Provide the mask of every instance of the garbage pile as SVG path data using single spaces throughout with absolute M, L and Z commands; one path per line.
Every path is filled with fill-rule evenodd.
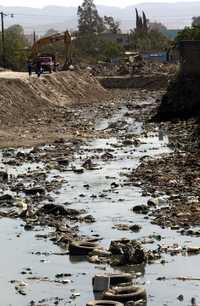
M 176 65 L 165 63 L 154 62 L 141 60 L 131 63 L 116 63 L 118 64 L 110 63 L 103 63 L 90 66 L 90 73 L 96 76 L 114 76 L 131 75 L 135 75 L 139 74 L 140 75 L 157 74 L 161 74 L 174 75 L 176 71 Z

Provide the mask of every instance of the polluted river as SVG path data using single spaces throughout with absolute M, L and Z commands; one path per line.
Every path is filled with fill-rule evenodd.
M 140 305 L 156 306 L 161 305 L 199 305 L 200 299 L 199 289 L 200 279 L 198 266 L 199 262 L 199 255 L 193 254 L 189 255 L 179 249 L 186 250 L 188 246 L 198 245 L 198 237 L 182 236 L 178 231 L 156 225 L 152 221 L 152 213 L 146 214 L 137 213 L 133 211 L 133 206 L 143 206 L 152 201 L 150 195 L 144 193 L 139 182 L 133 186 L 128 179 L 131 171 L 139 166 L 142 160 L 150 158 L 157 158 L 174 150 L 169 144 L 167 132 L 159 126 L 154 124 L 147 128 L 138 116 L 134 116 L 134 110 L 123 101 L 120 106 L 115 109 L 111 117 L 96 119 L 95 132 L 102 136 L 73 143 L 73 153 L 65 159 L 57 155 L 58 150 L 62 147 L 62 154 L 72 144 L 59 142 L 51 145 L 28 149 L 3 149 L 1 153 L 1 173 L 8 173 L 8 181 L 3 185 L 1 197 L 6 194 L 7 205 L 1 205 L 0 239 L 1 249 L 0 274 L 1 298 L 0 306 L 61 305 L 85 306 L 89 301 L 99 297 L 93 293 L 92 279 L 95 275 L 110 272 L 127 272 L 133 274 L 135 283 L 144 287 L 147 293 L 147 302 Z M 123 238 L 140 241 L 147 252 L 158 254 L 158 250 L 163 249 L 159 256 L 146 262 L 135 265 L 112 265 L 95 257 L 92 263 L 86 256 L 74 256 L 69 253 L 68 244 L 65 240 L 66 234 L 74 239 L 94 239 L 105 249 L 109 249 L 111 241 Z M 30 203 L 43 212 L 44 205 L 57 205 L 80 212 L 80 216 L 75 213 L 66 222 L 65 218 L 52 218 L 48 212 L 48 219 L 44 214 L 36 218 L 32 211 L 27 215 Z M 169 200 L 164 193 L 157 198 L 159 206 L 167 206 Z M 44 194 L 41 188 L 34 194 L 30 187 L 42 186 L 46 189 Z M 13 198 L 17 199 L 18 205 L 13 206 L 9 205 Z

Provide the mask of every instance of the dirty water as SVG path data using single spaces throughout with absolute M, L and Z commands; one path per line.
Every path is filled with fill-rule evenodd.
M 192 245 L 198 245 L 198 239 L 180 235 L 174 231 L 163 229 L 150 223 L 143 215 L 136 215 L 130 210 L 134 205 L 146 204 L 149 198 L 142 196 L 142 190 L 138 187 L 134 187 L 126 184 L 126 174 L 139 165 L 141 158 L 146 156 L 155 157 L 172 151 L 168 145 L 168 137 L 158 128 L 144 136 L 142 123 L 137 123 L 132 119 L 124 117 L 126 109 L 122 109 L 121 114 L 113 115 L 112 123 L 122 119 L 126 121 L 128 127 L 125 131 L 121 130 L 116 137 L 104 138 L 89 141 L 81 147 L 74 157 L 72 164 L 79 168 L 85 159 L 90 158 L 97 164 L 97 170 L 89 170 L 80 175 L 73 172 L 60 172 L 54 169 L 50 173 L 49 178 L 59 174 L 66 181 L 59 192 L 51 193 L 56 203 L 68 203 L 67 207 L 86 210 L 86 214 L 90 214 L 97 220 L 93 224 L 78 224 L 81 235 L 100 237 L 102 245 L 108 247 L 111 240 L 125 237 L 132 239 L 143 239 L 155 234 L 161 235 L 161 241 L 145 244 L 145 248 L 156 249 L 158 245 L 171 245 L 178 242 L 181 246 Z M 0 272 L 0 283 L 1 291 L 0 306 L 22 306 L 29 305 L 32 300 L 40 305 L 44 304 L 51 305 L 62 305 L 85 306 L 86 302 L 94 298 L 91 283 L 92 277 L 97 273 L 114 270 L 107 265 L 94 265 L 79 257 L 70 257 L 65 254 L 66 250 L 59 247 L 47 239 L 38 238 L 39 234 L 49 233 L 52 229 L 39 227 L 32 231 L 25 231 L 21 220 L 0 219 L 0 241 L 1 249 Z M 137 272 L 142 274 L 136 281 L 140 284 L 144 284 L 148 294 L 147 306 L 167 305 L 171 306 L 186 305 L 191 305 L 191 299 L 195 297 L 198 306 L 200 302 L 200 280 L 181 281 L 174 278 L 183 277 L 199 278 L 199 256 L 185 256 L 181 255 L 173 256 L 167 254 L 161 259 L 165 259 L 165 263 L 156 262 L 152 264 L 148 264 L 135 267 L 121 267 L 119 271 Z M 131 145 L 124 147 L 120 145 L 122 137 L 126 131 L 131 132 L 136 135 L 140 142 L 139 146 Z M 130 231 L 120 231 L 112 227 L 116 224 L 139 224 L 143 227 L 139 233 L 134 233 Z M 28 164 L 18 167 L 7 167 L 8 171 L 13 174 L 26 172 L 29 167 L 33 171 L 38 165 Z M 27 295 L 22 295 L 16 292 L 15 285 L 9 281 L 16 280 L 25 282 L 24 290 Z M 66 283 L 62 284 L 55 282 L 55 275 L 61 273 L 72 275 L 66 277 Z M 107 151 L 113 153 L 113 160 L 103 161 L 97 157 Z M 106 120 L 97 123 L 97 130 L 108 129 L 111 121 Z M 177 298 L 182 294 L 185 300 L 181 303 Z M 156 280 L 166 276 L 166 280 Z M 44 166 L 42 163 L 39 166 L 41 170 Z M 86 190 L 85 185 L 90 185 Z M 116 183 L 114 188 L 112 183 Z M 22 274 L 25 270 L 27 274 Z M 168 200 L 164 197 L 164 201 Z

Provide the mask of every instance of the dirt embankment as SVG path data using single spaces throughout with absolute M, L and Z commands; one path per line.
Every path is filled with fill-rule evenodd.
M 200 82 L 198 78 L 193 77 L 177 76 L 169 85 L 166 94 L 162 97 L 161 103 L 158 109 L 155 119 L 161 121 L 170 120 L 175 118 L 186 119 L 193 117 L 199 117 L 200 113 L 200 94 L 199 90 Z
M 96 102 L 106 96 L 106 92 L 95 79 L 89 76 L 88 74 L 71 72 L 62 72 L 44 76 L 39 79 L 34 77 L 30 79 L 20 78 L 0 78 L 0 126 L 14 126 L 22 124 L 26 125 L 26 123 L 34 118 L 39 118 L 50 119 L 52 114 L 59 112 L 59 108 L 73 103 Z
M 35 75 L 29 79 L 24 73 L 18 76 L 9 73 L 8 75 L 0 74 L 0 146 L 13 145 L 17 145 L 18 142 L 22 145 L 29 145 L 33 141 L 27 141 L 30 135 L 34 133 L 34 143 L 37 143 L 38 138 L 48 141 L 51 137 L 55 138 L 55 135 L 65 133 L 67 129 L 67 125 L 70 109 L 73 113 L 73 108 L 82 107 L 86 104 L 90 105 L 106 99 L 107 93 L 105 89 L 92 77 L 88 73 L 70 72 L 61 72 L 50 75 L 45 75 L 38 79 Z

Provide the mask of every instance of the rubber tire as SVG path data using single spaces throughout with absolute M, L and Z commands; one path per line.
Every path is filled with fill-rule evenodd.
M 146 291 L 144 288 L 136 286 L 130 286 L 126 287 L 115 287 L 111 289 L 106 290 L 103 294 L 103 298 L 106 300 L 119 301 L 119 302 L 136 301 L 141 299 L 145 299 L 147 298 Z
M 74 241 L 69 244 L 69 252 L 71 256 L 86 256 L 96 248 L 99 246 L 98 244 L 94 242 L 82 241 Z
M 91 301 L 86 304 L 86 306 L 110 306 L 108 305 L 113 306 L 122 306 L 124 305 L 120 303 L 115 301 L 98 300 L 97 300 L 95 301 Z
M 134 277 L 130 274 L 126 273 L 122 274 L 124 273 L 120 274 L 120 273 L 118 274 L 110 274 L 110 284 L 111 286 L 115 286 L 121 283 L 124 283 L 131 282 L 133 278 Z

